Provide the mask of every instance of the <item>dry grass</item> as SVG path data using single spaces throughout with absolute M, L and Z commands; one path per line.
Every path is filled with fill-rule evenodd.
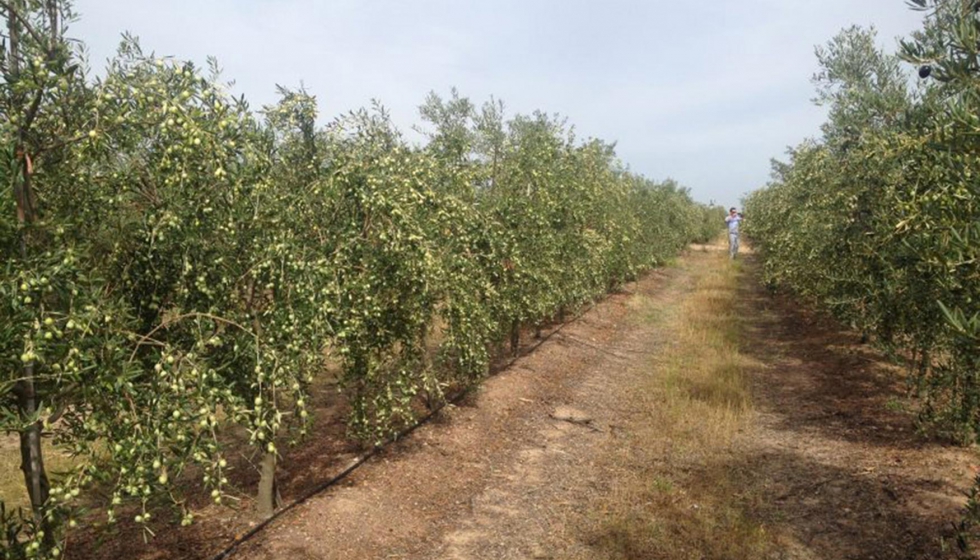
M 646 323 L 655 324 L 669 337 L 635 394 L 637 409 L 645 412 L 632 419 L 607 466 L 615 482 L 609 496 L 602 503 L 587 530 L 593 548 L 602 558 L 713 559 L 753 559 L 766 556 L 775 539 L 750 515 L 754 504 L 764 500 L 764 494 L 749 474 L 730 467 L 740 433 L 748 429 L 753 406 L 743 373 L 751 360 L 739 352 L 740 322 L 734 303 L 736 283 L 742 280 L 739 262 L 731 263 L 723 251 L 710 251 L 687 261 L 691 276 L 698 279 L 688 292 L 672 301 L 659 302 L 648 298 L 638 300 Z
M 29 501 L 22 470 L 18 435 L 0 435 L 0 501 L 3 501 L 8 511 L 16 508 L 29 506 Z M 45 467 L 49 477 L 53 477 L 56 473 L 66 470 L 72 466 L 71 458 L 55 450 L 49 441 L 43 440 L 43 448 Z

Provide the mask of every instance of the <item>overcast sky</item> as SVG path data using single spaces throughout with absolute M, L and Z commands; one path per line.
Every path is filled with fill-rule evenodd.
M 809 79 L 817 69 L 813 50 L 849 24 L 875 25 L 882 45 L 894 51 L 896 38 L 920 27 L 922 15 L 907 9 L 904 0 L 768 0 L 636 1 L 614 0 L 75 0 L 81 18 L 68 33 L 89 45 L 92 66 L 98 71 L 114 51 L 124 30 L 139 36 L 145 50 L 203 63 L 208 55 L 216 56 L 238 95 L 244 93 L 254 108 L 275 101 L 275 85 L 304 86 L 318 98 L 323 121 L 377 99 L 389 108 L 396 123 L 406 132 L 419 121 L 417 108 L 429 90 L 445 95 L 454 86 L 478 105 L 492 96 L 503 100 L 510 115 L 539 109 L 567 117 L 579 135 L 617 142 L 618 155 L 631 169 L 653 179 L 676 178 L 700 200 L 735 205 L 741 196 L 767 182 L 770 157 L 782 157 L 787 147 L 817 134 L 825 111 L 812 105 L 813 89 Z

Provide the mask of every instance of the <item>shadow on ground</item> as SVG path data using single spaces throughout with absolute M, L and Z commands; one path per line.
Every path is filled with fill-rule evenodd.
M 741 263 L 747 273 L 739 291 L 738 308 L 744 320 L 742 353 L 753 359 L 748 373 L 760 432 L 726 468 L 743 469 L 761 486 L 765 502 L 750 506 L 761 522 L 788 536 L 779 558 L 929 559 L 957 556 L 948 550 L 955 541 L 954 527 L 973 476 L 974 452 L 930 441 L 916 433 L 912 415 L 902 410 L 904 399 L 904 372 L 861 341 L 859 336 L 801 307 L 788 298 L 768 293 L 759 283 L 755 258 L 750 256 Z

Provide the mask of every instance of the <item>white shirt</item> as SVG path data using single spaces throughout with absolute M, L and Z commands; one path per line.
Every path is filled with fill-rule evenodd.
M 733 216 L 729 214 L 725 219 L 730 234 L 739 234 L 739 223 L 743 218 L 739 215 Z

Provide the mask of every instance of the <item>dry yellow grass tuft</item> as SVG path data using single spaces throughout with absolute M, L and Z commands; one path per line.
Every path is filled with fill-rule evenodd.
M 29 500 L 22 471 L 21 470 L 21 458 L 19 446 L 19 438 L 15 435 L 0 435 L 0 499 L 5 505 L 8 511 L 21 507 L 29 507 Z M 45 467 L 49 477 L 72 466 L 71 458 L 57 451 L 48 441 L 44 441 L 44 457 Z
M 604 499 L 586 530 L 594 551 L 604 558 L 713 559 L 752 559 L 764 557 L 776 538 L 751 516 L 753 504 L 763 501 L 763 491 L 753 482 L 752 474 L 730 468 L 740 432 L 749 429 L 752 404 L 744 373 L 751 360 L 739 352 L 741 322 L 735 307 L 736 287 L 742 276 L 739 262 L 729 262 L 724 251 L 706 251 L 684 262 L 691 277 L 699 279 L 681 297 L 669 302 L 642 297 L 638 302 L 645 320 L 669 336 L 635 393 L 637 409 L 645 412 L 632 418 L 606 467 L 615 481 L 611 493 Z

